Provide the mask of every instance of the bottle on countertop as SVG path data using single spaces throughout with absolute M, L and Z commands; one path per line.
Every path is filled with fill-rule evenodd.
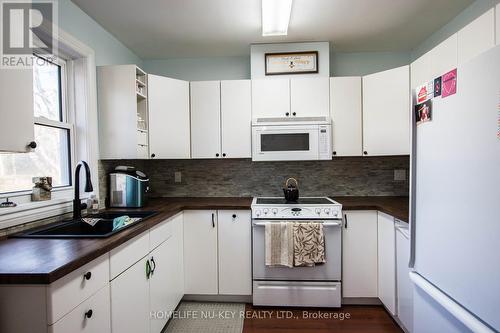
M 91 194 L 88 200 L 87 201 L 87 210 L 89 214 L 95 214 L 99 213 L 99 202 L 95 194 Z

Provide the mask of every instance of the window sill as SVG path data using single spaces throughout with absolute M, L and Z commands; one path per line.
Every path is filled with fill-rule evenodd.
M 7 228 L 26 223 L 67 213 L 72 211 L 72 199 L 68 198 L 61 198 L 45 201 L 21 204 L 15 207 L 0 209 L 0 229 Z

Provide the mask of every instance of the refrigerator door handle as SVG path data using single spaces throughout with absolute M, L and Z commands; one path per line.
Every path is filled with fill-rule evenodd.
M 409 268 L 414 269 L 415 267 L 415 244 L 416 240 L 415 223 L 415 214 L 416 182 L 416 171 L 417 149 L 417 135 L 416 116 L 415 112 L 410 112 L 411 116 L 411 124 L 410 128 L 411 134 L 410 167 L 410 181 L 409 188 L 410 186 L 409 219 L 410 249 L 409 262 Z M 411 110 L 413 110 L 416 103 L 417 98 L 417 94 L 416 90 L 412 90 L 411 99 Z
M 409 274 L 411 279 L 417 287 L 421 289 L 453 316 L 467 327 L 473 332 L 478 333 L 495 333 L 495 331 L 479 320 L 463 307 L 441 291 L 416 272 L 410 272 Z

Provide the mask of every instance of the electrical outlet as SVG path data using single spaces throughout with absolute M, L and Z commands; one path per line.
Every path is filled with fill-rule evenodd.
M 394 181 L 406 181 L 406 169 L 395 169 L 394 172 Z
M 181 183 L 182 181 L 182 176 L 180 171 L 176 172 L 174 172 L 174 179 L 175 183 Z

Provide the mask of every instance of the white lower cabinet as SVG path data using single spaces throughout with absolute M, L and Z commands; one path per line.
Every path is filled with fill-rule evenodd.
M 52 333 L 106 333 L 111 332 L 110 321 L 110 291 L 109 286 L 107 283 L 106 286 L 101 289 L 95 294 L 81 304 L 54 324 L 49 327 L 49 332 Z
M 218 264 L 219 286 L 219 294 L 230 295 L 252 295 L 251 247 L 251 216 L 250 211 L 232 211 L 226 210 L 224 211 L 218 210 Z
M 184 287 L 183 280 L 184 276 L 182 266 L 182 217 L 166 223 L 172 224 L 173 234 L 171 237 L 156 248 L 151 252 L 149 258 L 153 271 L 149 280 L 150 285 L 149 289 L 150 301 L 150 332 L 161 332 L 175 308 L 180 301 L 184 293 Z M 181 228 L 178 228 L 179 224 Z
M 377 255 L 377 211 L 344 211 L 343 240 L 342 260 L 343 264 L 342 273 L 342 293 L 344 298 L 376 298 L 378 295 L 377 266 L 378 262 Z
M 111 327 L 113 333 L 125 333 L 150 332 L 149 321 L 150 310 L 149 295 L 149 281 L 146 270 L 146 266 L 148 261 L 148 257 L 144 257 L 110 282 L 111 286 Z
M 227 210 L 195 210 L 184 212 L 184 259 L 185 293 L 193 295 L 251 295 L 251 218 L 250 211 L 240 210 L 233 211 Z
M 214 295 L 218 294 L 217 246 L 217 210 L 195 210 L 184 212 L 184 262 L 185 294 L 197 294 Z
M 397 315 L 396 304 L 396 264 L 395 231 L 394 218 L 382 212 L 378 212 L 378 296 L 389 312 L 393 315 Z

